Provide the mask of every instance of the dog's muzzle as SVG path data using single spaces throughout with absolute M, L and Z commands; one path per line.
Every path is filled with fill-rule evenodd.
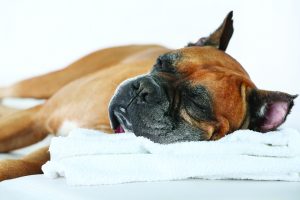
M 115 133 L 122 133 L 126 131 L 132 132 L 133 130 L 131 120 L 129 114 L 131 105 L 140 106 L 144 108 L 150 105 L 156 105 L 160 103 L 162 99 L 163 95 L 162 90 L 159 84 L 149 75 L 144 75 L 146 76 L 136 78 L 129 80 L 125 81 L 124 83 L 120 85 L 112 99 L 109 106 L 109 115 L 112 127 Z M 147 110 L 142 109 L 139 111 L 144 112 Z

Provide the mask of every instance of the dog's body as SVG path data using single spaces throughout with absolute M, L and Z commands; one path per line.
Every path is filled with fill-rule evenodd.
M 203 38 L 189 47 L 177 50 L 171 50 L 161 46 L 153 45 L 137 45 L 117 47 L 97 51 L 81 59 L 62 70 L 20 82 L 10 87 L 0 89 L 0 98 L 11 97 L 26 97 L 48 99 L 44 104 L 27 110 L 19 111 L 4 109 L 0 121 L 0 152 L 6 152 L 32 144 L 44 138 L 50 133 L 58 135 L 65 135 L 72 129 L 78 127 L 97 129 L 107 132 L 123 132 L 123 129 L 133 131 L 138 135 L 142 135 L 160 143 L 167 143 L 186 140 L 212 140 L 220 138 L 237 129 L 248 128 L 264 132 L 274 129 L 283 123 L 293 104 L 294 96 L 283 93 L 262 91 L 257 89 L 246 72 L 238 62 L 224 52 L 232 33 L 231 28 L 231 14 L 225 20 L 221 27 L 208 38 Z M 49 159 L 47 147 L 19 160 L 8 160 L 0 162 L 0 180 L 41 172 L 40 168 L 43 163 Z M 117 88 L 123 81 L 139 75 L 144 75 L 126 82 Z
M 130 46 L 116 47 L 97 51 L 74 63 L 70 66 L 60 71 L 23 81 L 5 89 L 0 95 L 19 96 L 23 97 L 48 99 L 42 106 L 38 106 L 30 110 L 20 112 L 26 112 L 35 123 L 34 130 L 30 130 L 31 134 L 27 134 L 26 139 L 23 137 L 19 139 L 23 141 L 18 143 L 17 138 L 21 134 L 16 132 L 15 134 L 7 135 L 10 139 L 4 140 L 8 143 L 0 142 L 0 151 L 9 151 L 16 148 L 26 146 L 31 143 L 32 138 L 43 137 L 50 133 L 65 135 L 68 129 L 78 127 L 100 129 L 107 132 L 112 132 L 110 125 L 108 111 L 108 104 L 117 87 L 122 81 L 135 76 L 146 73 L 150 70 L 157 57 L 170 50 L 160 46 L 150 45 L 145 45 L 135 46 Z M 15 128 L 19 130 L 18 123 L 15 122 Z M 28 139 L 28 144 L 24 142 Z M 111 60 L 106 58 L 114 58 Z M 101 62 L 105 59 L 105 63 Z

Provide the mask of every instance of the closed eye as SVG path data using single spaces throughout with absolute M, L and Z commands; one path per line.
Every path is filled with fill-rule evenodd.
M 211 101 L 208 93 L 203 87 L 200 86 L 196 87 L 191 88 L 191 87 L 186 88 L 182 94 L 183 101 L 183 105 L 188 114 L 195 119 L 201 120 L 202 119 L 211 120 L 213 117 L 213 113 L 211 105 Z

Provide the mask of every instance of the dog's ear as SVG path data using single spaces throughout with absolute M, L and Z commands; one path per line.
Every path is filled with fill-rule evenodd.
M 200 38 L 196 43 L 190 43 L 186 46 L 213 46 L 221 50 L 225 51 L 232 36 L 234 30 L 233 27 L 233 21 L 232 19 L 233 15 L 233 11 L 232 11 L 227 14 L 227 15 L 220 27 L 207 37 Z
M 266 132 L 274 130 L 282 124 L 286 119 L 286 118 L 294 104 L 293 100 L 299 95 L 291 95 L 286 93 L 274 91 L 269 91 L 253 89 L 248 93 L 247 101 L 248 99 L 248 106 L 250 118 L 249 129 L 261 132 Z

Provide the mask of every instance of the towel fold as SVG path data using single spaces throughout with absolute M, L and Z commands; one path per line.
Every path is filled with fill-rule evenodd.
M 83 129 L 75 129 L 66 137 L 57 137 L 52 139 L 50 147 L 50 153 L 51 157 L 50 161 L 43 165 L 42 170 L 47 177 L 56 178 L 61 176 L 65 177 L 68 184 L 73 185 L 88 185 L 111 184 L 142 181 L 152 181 L 175 180 L 192 178 L 213 179 L 237 179 L 270 180 L 300 181 L 300 134 L 297 130 L 291 129 L 284 129 L 264 134 L 248 130 L 239 130 L 217 141 L 183 142 L 165 145 L 154 143 L 147 139 L 142 137 L 136 137 L 133 133 L 119 134 L 106 134 L 99 131 Z

